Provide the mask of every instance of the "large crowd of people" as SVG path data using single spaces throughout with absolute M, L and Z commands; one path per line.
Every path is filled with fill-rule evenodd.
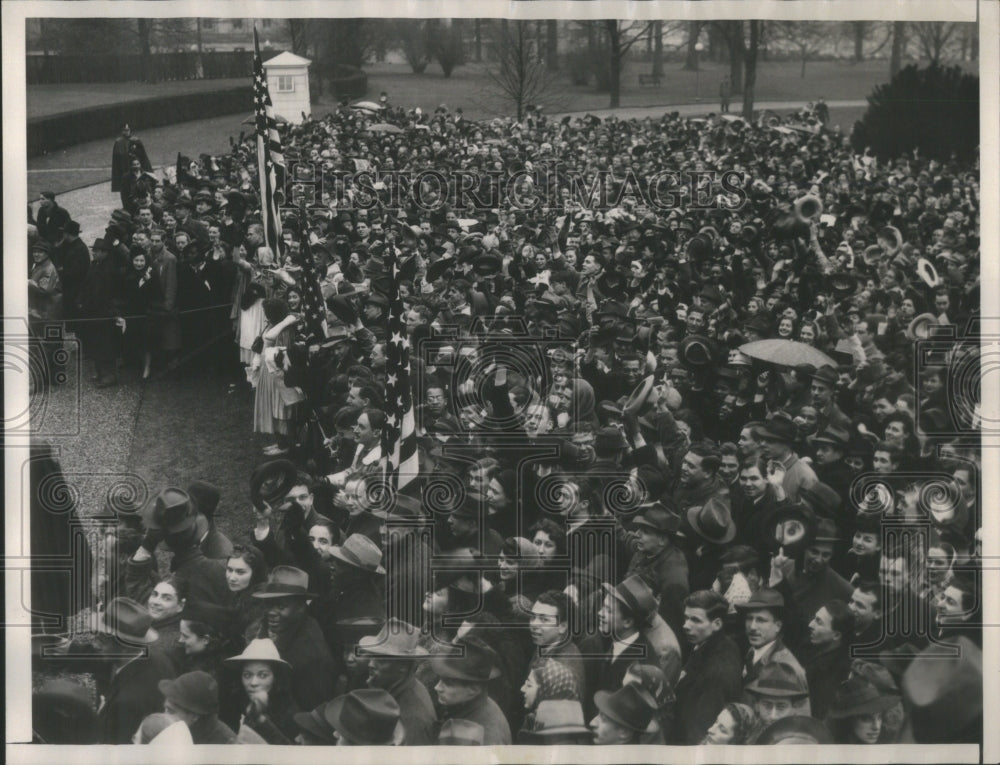
M 442 105 L 432 114 L 383 104 L 281 126 L 287 170 L 280 247 L 265 246 L 254 136 L 241 136 L 228 156 L 179 158 L 176 172 L 158 179 L 133 151 L 107 231 L 88 248 L 70 214 L 48 193 L 33 224 L 30 300 L 35 327 L 63 321 L 80 336 L 99 385 L 117 385 L 123 366 L 145 378 L 211 338 L 234 386 L 254 389 L 252 431 L 268 438 L 251 483 L 252 523 L 216 525 L 220 489 L 202 480 L 161 489 L 146 506 L 114 506 L 105 559 L 95 561 L 101 630 L 60 644 L 94 669 L 96 696 L 60 677 L 35 689 L 35 731 L 44 743 L 235 743 L 333 745 L 682 744 L 972 742 L 981 740 L 980 511 L 976 385 L 960 383 L 978 348 L 964 333 L 979 311 L 978 169 L 910 154 L 885 161 L 852 150 L 848 136 L 802 113 L 750 124 L 733 116 L 632 120 L 584 118 L 471 121 Z M 386 492 L 382 435 L 399 417 L 397 402 L 386 401 L 387 369 L 387 315 L 396 289 L 405 308 L 419 473 L 398 492 Z M 315 265 L 326 310 L 322 337 L 309 329 L 309 258 Z M 610 201 L 603 206 L 578 191 L 604 177 Z

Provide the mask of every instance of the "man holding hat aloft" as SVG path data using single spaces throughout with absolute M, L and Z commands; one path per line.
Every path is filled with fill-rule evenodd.
M 438 680 L 434 687 L 444 719 L 459 718 L 478 723 L 484 727 L 484 745 L 511 745 L 512 737 L 508 722 L 499 706 L 488 696 L 487 686 L 490 681 L 500 676 L 497 654 L 479 638 L 470 637 L 457 640 L 449 649 L 449 654 L 433 656 L 431 666 Z
M 147 530 L 140 547 L 127 564 L 137 576 L 142 570 L 156 567 L 155 550 L 162 540 L 173 553 L 170 565 L 171 571 L 189 582 L 189 599 L 220 605 L 227 603 L 231 597 L 226 580 L 226 564 L 224 560 L 207 558 L 199 547 L 200 535 L 197 520 L 197 510 L 188 493 L 178 488 L 170 487 L 161 491 L 154 499 L 152 509 L 146 522 Z

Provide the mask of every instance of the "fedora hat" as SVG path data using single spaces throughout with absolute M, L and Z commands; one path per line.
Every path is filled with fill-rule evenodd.
M 196 522 L 194 507 L 189 494 L 184 490 L 170 486 L 160 491 L 154 499 L 151 513 L 147 521 L 148 528 L 164 530 L 167 534 L 172 534 L 192 528 Z
M 256 591 L 252 593 L 252 597 L 260 599 L 269 599 L 287 597 L 313 598 L 317 595 L 308 592 L 309 576 L 306 572 L 294 567 L 285 565 L 278 565 L 273 568 L 268 577 L 267 582 L 260 586 Z
M 780 592 L 770 588 L 764 587 L 757 590 L 746 602 L 734 604 L 737 609 L 747 611 L 758 609 L 783 610 L 785 606 L 784 598 Z
M 673 535 L 680 529 L 680 516 L 670 510 L 661 503 L 657 502 L 647 509 L 632 522 L 633 527 L 641 526 L 652 530 L 662 535 Z
M 620 429 L 614 426 L 607 426 L 599 429 L 596 435 L 594 443 L 594 449 L 602 451 L 623 450 L 628 448 L 628 443 L 624 435 Z
M 630 413 L 638 414 L 643 410 L 649 401 L 650 396 L 654 388 L 654 384 L 655 380 L 653 375 L 648 375 L 635 387 L 622 407 L 624 413 Z
M 349 298 L 339 295 L 335 295 L 327 298 L 326 303 L 328 310 L 347 326 L 352 326 L 358 321 L 358 314 Z
M 758 431 L 760 437 L 765 440 L 779 441 L 789 444 L 794 444 L 798 439 L 798 433 L 796 425 L 790 418 L 781 415 L 777 415 L 769 419 L 764 421 L 761 425 Z
M 204 480 L 195 480 L 190 483 L 187 489 L 189 495 L 193 501 L 195 511 L 210 519 L 214 516 L 217 507 L 220 500 L 221 494 L 220 489 L 216 486 Z
M 937 317 L 930 313 L 923 313 L 914 317 L 908 325 L 904 333 L 907 339 L 913 340 L 922 339 L 926 339 L 929 335 L 930 328 L 939 325 Z
M 842 539 L 833 520 L 824 517 L 820 517 L 817 522 L 815 534 L 813 538 L 813 542 L 840 542 Z
M 382 553 L 378 546 L 369 538 L 363 534 L 355 533 L 348 537 L 342 545 L 332 547 L 330 552 L 333 557 L 350 566 L 363 570 L 380 574 L 384 574 L 385 570 L 381 565 Z
M 442 258 L 430 264 L 426 270 L 426 277 L 427 281 L 432 282 L 437 280 L 443 278 L 447 271 L 455 267 L 456 263 L 455 258 Z
M 198 670 L 181 675 L 174 680 L 160 680 L 157 686 L 165 698 L 183 709 L 201 715 L 209 715 L 217 713 L 219 709 L 219 689 L 217 681 L 207 672 Z
M 736 527 L 727 504 L 715 500 L 715 498 L 710 498 L 703 506 L 693 506 L 688 509 L 686 516 L 687 523 L 694 532 L 704 540 L 716 544 L 725 544 L 732 540 L 736 533 Z
M 656 597 L 649 585 L 638 575 L 633 575 L 627 577 L 617 585 L 613 587 L 606 582 L 602 586 L 605 594 L 610 595 L 624 605 L 630 611 L 641 620 L 647 618 L 657 610 L 658 604 Z
M 763 518 L 760 527 L 762 535 L 756 546 L 777 552 L 781 546 L 799 551 L 812 542 L 816 532 L 817 518 L 814 512 L 802 503 L 781 503 L 767 511 Z
M 653 717 L 654 710 L 645 700 L 639 690 L 633 685 L 626 685 L 612 693 L 605 691 L 599 691 L 595 694 L 594 702 L 600 713 L 618 725 L 636 732 L 642 732 L 646 731 Z
M 297 466 L 289 460 L 280 459 L 266 462 L 254 468 L 250 480 L 250 489 L 251 501 L 257 509 L 263 509 L 264 503 L 273 504 L 284 498 L 295 484 L 298 474 Z
M 760 745 L 787 744 L 833 744 L 833 738 L 828 728 L 821 721 L 809 716 L 799 715 L 793 715 L 776 721 L 761 731 L 755 742 Z
M 408 657 L 417 657 L 427 654 L 427 650 L 419 645 L 420 635 L 420 630 L 414 626 L 392 616 L 382 627 L 378 634 L 363 637 L 357 642 L 359 652 L 369 655 L 403 658 Z
M 454 644 L 464 649 L 464 655 L 434 656 L 431 660 L 432 670 L 438 677 L 484 683 L 501 676 L 501 671 L 498 666 L 498 658 L 494 650 L 477 638 L 469 637 L 458 641 Z
M 812 378 L 814 382 L 819 382 L 831 388 L 835 388 L 839 380 L 839 375 L 836 368 L 830 365 L 825 365 L 814 371 Z
M 280 656 L 277 648 L 273 641 L 267 638 L 259 638 L 250 641 L 241 654 L 224 659 L 224 662 L 236 663 L 254 661 L 267 662 L 283 666 L 290 669 L 290 665 L 284 660 Z
M 309 712 L 294 713 L 293 719 L 298 727 L 318 740 L 331 745 L 336 743 L 330 712 L 334 701 L 328 701 L 321 704 Z
M 99 720 L 90 697 L 90 692 L 82 685 L 57 678 L 51 678 L 44 681 L 39 689 L 33 692 L 31 702 L 33 732 L 46 744 L 97 744 L 100 729 Z
M 522 731 L 519 738 L 522 743 L 553 744 L 558 742 L 554 739 L 560 739 L 559 743 L 592 743 L 592 733 L 585 725 L 582 706 L 579 701 L 566 699 L 558 700 L 549 699 L 541 701 L 535 711 L 534 723 L 531 729 Z
M 148 644 L 156 641 L 160 635 L 152 628 L 152 617 L 146 608 L 132 599 L 125 597 L 119 597 L 111 601 L 104 612 L 101 631 L 107 634 L 113 635 L 123 642 L 138 644 Z
M 821 443 L 827 443 L 832 445 L 842 451 L 846 450 L 850 437 L 847 430 L 831 425 L 816 435 L 811 437 L 810 441 L 814 444 Z
M 834 518 L 841 504 L 841 497 L 833 488 L 826 484 L 819 482 L 808 488 L 800 489 L 799 496 L 799 501 L 819 516 Z
M 200 622 L 212 627 L 223 633 L 230 632 L 236 623 L 238 614 L 235 609 L 200 600 L 187 599 L 180 614 L 182 620 Z
M 745 691 L 761 696 L 789 698 L 798 697 L 805 697 L 809 696 L 809 690 L 804 681 L 804 677 L 800 677 L 790 665 L 780 662 L 772 662 L 762 668 L 759 676 L 746 686 Z
M 935 267 L 931 261 L 922 257 L 917 259 L 916 273 L 927 286 L 933 289 L 940 285 L 942 281 Z
M 692 335 L 687 337 L 681 342 L 678 353 L 680 359 L 687 367 L 700 368 L 711 366 L 714 362 L 716 355 L 716 349 L 714 343 L 707 337 L 700 335 Z
M 841 684 L 836 693 L 829 712 L 830 717 L 838 719 L 886 711 L 896 706 L 900 701 L 900 697 L 889 695 L 883 696 L 869 679 L 862 677 L 850 677 Z
M 482 746 L 485 739 L 485 729 L 481 724 L 465 719 L 452 718 L 444 721 L 439 732 L 437 744 L 441 745 L 462 746 Z

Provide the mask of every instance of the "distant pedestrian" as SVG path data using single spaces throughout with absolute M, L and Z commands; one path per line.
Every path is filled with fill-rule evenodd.
M 720 101 L 720 112 L 727 113 L 730 111 L 729 107 L 732 94 L 732 84 L 729 76 L 725 76 L 721 82 L 719 91 Z

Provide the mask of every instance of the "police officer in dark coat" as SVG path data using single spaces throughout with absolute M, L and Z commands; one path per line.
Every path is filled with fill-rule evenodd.
M 140 139 L 132 136 L 130 125 L 126 124 L 122 125 L 121 136 L 114 142 L 112 158 L 111 187 L 112 192 L 121 191 L 121 182 L 123 177 L 128 171 L 133 157 L 138 159 L 142 170 L 152 171 L 152 167 L 143 144 Z

